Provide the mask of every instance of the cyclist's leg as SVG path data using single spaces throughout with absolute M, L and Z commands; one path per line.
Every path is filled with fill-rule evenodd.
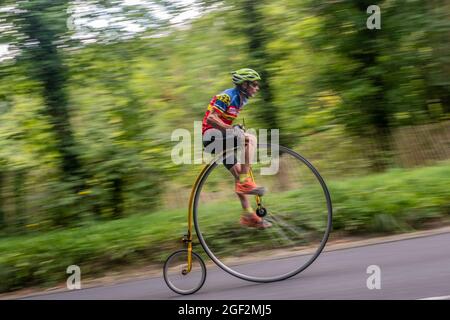
M 241 224 L 260 226 L 262 220 L 255 215 L 255 211 L 252 207 L 250 203 L 248 195 L 244 193 L 240 192 L 235 192 L 240 201 L 243 211 L 243 219 L 246 219 L 244 224 L 241 218 Z M 237 163 L 236 155 L 233 155 L 234 158 L 229 160 L 233 160 L 234 165 L 229 162 L 224 164 L 233 176 L 235 180 L 236 186 L 240 181 L 240 175 L 243 174 L 243 170 L 244 164 Z M 248 157 L 246 162 L 250 163 Z M 269 225 L 264 225 L 265 228 Z M 248 148 L 248 146 L 245 147 Z
M 253 212 L 253 210 L 249 202 L 248 197 L 248 196 L 244 194 L 236 193 L 241 203 L 241 205 L 244 211 L 249 212 Z M 241 174 L 242 170 L 242 165 L 238 163 L 233 166 L 229 168 L 228 169 L 233 176 L 235 180 L 235 183 L 239 182 L 239 175 Z
M 240 221 L 241 225 L 250 227 L 265 228 L 270 227 L 271 224 L 263 220 L 256 215 L 254 210 L 250 204 L 248 197 L 244 192 L 236 192 L 241 204 L 243 211 Z M 236 186 L 238 186 L 240 179 L 240 175 L 243 174 L 243 170 L 244 164 L 238 163 L 236 152 L 234 152 L 225 155 L 225 159 L 223 159 L 223 164 L 233 176 L 235 181 Z M 251 157 L 247 156 L 251 147 L 256 146 L 256 139 L 252 139 L 253 135 L 246 139 L 245 150 L 246 150 L 245 161 L 247 164 L 247 175 L 248 173 L 248 169 L 252 159 Z M 223 150 L 228 150 L 230 147 L 230 141 L 226 142 L 227 138 L 222 141 L 223 145 Z M 235 147 L 237 144 L 237 137 L 230 137 L 227 139 L 232 139 Z M 204 141 L 205 151 L 211 142 Z M 239 185 L 242 186 L 247 187 L 247 191 L 251 191 L 246 184 Z M 257 189 L 262 189 L 254 185 L 253 189 L 259 192 Z
M 227 169 L 233 176 L 235 181 L 235 184 L 239 183 L 240 179 L 240 175 L 243 174 L 243 164 L 238 163 L 237 155 L 234 151 L 231 155 L 227 155 L 223 162 L 224 165 Z M 249 213 L 254 211 L 250 204 L 248 197 L 246 194 L 235 192 L 239 199 L 244 212 Z M 230 144 L 233 144 L 233 147 L 237 145 L 237 137 L 229 137 L 226 139 L 230 139 L 228 142 L 228 147 L 226 141 L 224 141 L 223 146 L 224 150 L 230 149 Z
M 256 136 L 246 133 L 245 134 L 245 150 L 244 163 L 241 167 L 241 171 L 240 174 L 248 174 L 250 167 L 250 166 L 253 161 L 256 148 L 257 144 L 257 140 Z
M 240 161 L 244 161 L 241 165 L 239 176 L 239 180 L 236 184 L 236 192 L 243 194 L 249 194 L 262 196 L 265 192 L 265 188 L 257 185 L 256 184 L 251 177 L 249 173 L 251 167 L 251 163 L 253 162 L 256 149 L 257 145 L 257 141 L 255 135 L 245 134 L 245 140 L 244 155 L 241 154 L 241 157 L 238 157 Z
M 241 204 L 243 211 L 251 213 L 255 212 L 254 211 L 254 210 L 250 204 L 249 200 L 247 195 L 243 194 L 236 193 L 241 203 Z
M 231 167 L 227 168 L 229 171 L 233 176 L 235 180 L 235 182 L 239 181 L 239 174 L 240 174 L 242 169 L 240 164 L 236 164 Z
M 224 165 L 233 176 L 236 184 L 239 182 L 239 176 L 242 172 L 242 169 L 243 165 L 238 163 L 236 158 L 233 154 L 232 159 L 227 159 L 230 161 L 224 161 Z M 244 211 L 246 211 L 250 212 L 252 209 L 249 203 L 248 198 L 245 194 L 236 193 L 241 203 L 241 205 Z
M 208 136 L 206 131 L 205 133 L 203 143 L 206 152 L 213 153 L 220 153 L 226 151 L 224 156 L 223 163 L 227 169 L 233 176 L 235 180 L 236 193 L 243 195 L 246 194 L 263 195 L 266 190 L 262 187 L 258 187 L 249 176 L 249 171 L 250 165 L 253 160 L 253 156 L 256 148 L 256 137 L 252 135 L 246 134 L 244 150 L 244 155 L 238 153 L 234 148 L 239 145 L 238 137 L 230 135 L 226 136 L 225 139 L 221 139 L 214 136 Z M 248 207 L 246 197 L 240 198 L 242 203 L 247 209 Z M 239 161 L 243 161 L 245 163 L 239 163 Z

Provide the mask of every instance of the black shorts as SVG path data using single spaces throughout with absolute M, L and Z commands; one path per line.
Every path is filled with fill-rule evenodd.
M 207 130 L 203 136 L 203 144 L 205 152 L 209 153 L 214 154 L 218 153 L 219 154 L 224 151 L 231 148 L 235 148 L 238 144 L 238 138 L 232 134 L 232 136 L 228 135 L 221 139 L 218 140 L 222 142 L 222 149 L 217 152 L 215 144 L 211 144 L 216 140 L 215 136 L 208 137 Z M 237 157 L 236 150 L 229 153 L 222 161 L 225 167 L 229 170 L 238 162 Z M 206 135 L 206 140 L 205 138 Z

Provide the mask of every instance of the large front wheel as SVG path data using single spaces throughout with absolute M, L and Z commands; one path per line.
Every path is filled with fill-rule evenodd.
M 332 206 L 328 189 L 318 171 L 304 158 L 290 149 L 276 145 L 259 145 L 257 154 L 259 155 L 257 163 L 252 164 L 252 171 L 256 183 L 267 188 L 265 195 L 257 200 L 255 196 L 246 196 L 254 210 L 258 209 L 257 203 L 261 204 L 258 213 L 273 225 L 269 228 L 263 229 L 249 228 L 240 224 L 240 217 L 243 213 L 241 201 L 246 201 L 235 194 L 235 179 L 222 163 L 224 156 L 220 156 L 212 161 L 200 179 L 195 193 L 193 207 L 194 223 L 199 240 L 208 255 L 217 265 L 230 274 L 245 280 L 257 282 L 270 282 L 286 279 L 304 270 L 319 256 L 327 241 L 332 226 Z M 268 157 L 271 161 L 263 161 Z

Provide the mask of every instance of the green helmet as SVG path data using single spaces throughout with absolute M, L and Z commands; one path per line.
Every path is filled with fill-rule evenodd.
M 252 81 L 261 80 L 260 76 L 255 70 L 247 68 L 243 68 L 232 72 L 232 80 L 235 85 L 239 85 L 245 82 L 246 81 Z

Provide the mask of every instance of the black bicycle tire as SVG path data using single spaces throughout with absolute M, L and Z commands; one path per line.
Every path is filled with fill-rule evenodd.
M 320 183 L 325 196 L 328 212 L 327 223 L 327 227 L 321 241 L 320 245 L 312 257 L 304 264 L 297 269 L 279 276 L 271 277 L 255 277 L 242 274 L 230 268 L 220 261 L 209 248 L 203 236 L 200 228 L 198 224 L 198 214 L 197 207 L 201 188 L 212 170 L 217 166 L 217 160 L 219 156 L 213 159 L 208 165 L 208 167 L 204 172 L 199 181 L 195 190 L 193 205 L 193 216 L 195 229 L 200 243 L 207 254 L 214 262 L 217 265 L 226 272 L 241 279 L 253 282 L 264 283 L 274 282 L 284 280 L 294 276 L 305 270 L 307 268 L 314 262 L 323 250 L 329 237 L 332 226 L 332 204 L 330 194 L 325 182 L 316 168 L 306 159 L 294 151 L 281 145 L 277 145 L 280 151 L 288 153 L 307 165 L 308 167 L 314 174 Z M 257 146 L 269 146 L 269 144 L 260 144 Z M 236 147 L 226 152 L 231 152 L 237 149 Z
M 206 279 L 207 271 L 206 266 L 202 258 L 196 253 L 192 251 L 192 255 L 196 257 L 200 263 L 202 272 L 202 278 L 199 285 L 194 289 L 185 291 L 179 290 L 174 286 L 171 283 L 167 278 L 167 274 L 166 270 L 169 262 L 175 255 L 182 253 L 188 252 L 188 250 L 186 249 L 182 249 L 174 252 L 167 258 L 164 264 L 163 269 L 163 274 L 164 280 L 169 288 L 176 293 L 183 295 L 189 295 L 194 293 L 201 289 L 204 284 Z

